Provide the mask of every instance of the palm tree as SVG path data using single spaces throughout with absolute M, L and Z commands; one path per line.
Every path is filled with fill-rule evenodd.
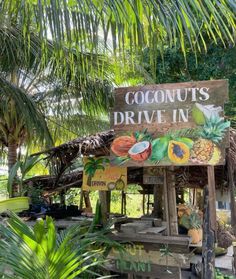
M 205 33 L 210 40 L 216 42 L 218 38 L 226 45 L 235 41 L 235 2 L 230 0 L 221 0 L 217 1 L 207 0 L 168 0 L 164 1 L 156 0 L 127 0 L 121 1 L 107 0 L 101 1 L 73 0 L 69 1 L 55 0 L 44 1 L 4 0 L 0 5 L 1 25 L 17 22 L 22 22 L 21 29 L 24 36 L 24 40 L 31 48 L 31 43 L 28 37 L 28 30 L 33 27 L 39 35 L 42 48 L 42 60 L 47 62 L 48 54 L 45 45 L 49 37 L 52 41 L 53 56 L 57 65 L 57 72 L 63 72 L 63 66 L 66 58 L 62 50 L 65 42 L 70 52 L 82 53 L 86 51 L 90 52 L 103 53 L 107 43 L 111 41 L 118 60 L 126 63 L 126 54 L 131 55 L 137 53 L 142 56 L 142 50 L 147 46 L 150 50 L 149 54 L 150 64 L 155 65 L 155 53 L 168 45 L 173 46 L 179 43 L 184 54 L 187 43 L 195 51 L 207 49 Z M 86 75 L 89 68 L 88 59 L 84 56 L 81 61 L 81 74 Z M 71 72 L 73 72 L 76 66 L 73 55 L 69 55 Z M 100 71 L 103 72 L 103 63 L 100 63 Z M 97 71 L 90 72 L 95 78 Z
M 72 127 L 70 120 L 68 119 L 79 115 L 82 117 L 76 117 L 77 130 L 85 126 L 95 113 L 98 115 L 104 113 L 109 105 L 109 99 L 110 85 L 99 78 L 91 80 L 89 76 L 82 78 L 79 74 L 79 67 L 75 73 L 79 75 L 73 79 L 70 78 L 71 73 L 68 64 L 63 66 L 65 70 L 66 76 L 58 78 L 55 74 L 56 65 L 52 53 L 52 47 L 49 40 L 47 46 L 48 57 L 51 56 L 47 63 L 41 61 L 41 47 L 38 36 L 29 33 L 31 45 L 30 50 L 24 40 L 24 36 L 17 26 L 2 26 L 0 29 L 0 40 L 2 43 L 2 47 L 0 51 L 0 145 L 8 149 L 8 165 L 9 173 L 17 159 L 17 149 L 24 144 L 31 142 L 40 142 L 41 144 L 52 145 L 53 140 L 48 127 L 48 121 L 51 121 L 50 127 L 53 132 L 53 138 L 60 135 L 55 132 L 58 121 L 61 125 L 69 123 Z M 96 68 L 92 55 L 86 54 L 91 67 Z M 74 60 L 80 61 L 80 57 L 74 56 Z

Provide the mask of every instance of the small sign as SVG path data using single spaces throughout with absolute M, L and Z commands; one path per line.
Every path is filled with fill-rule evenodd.
M 137 166 L 141 167 L 143 166 L 198 165 L 220 165 L 224 164 L 225 158 L 225 149 L 227 142 L 227 129 L 231 126 L 229 122 L 224 120 L 224 104 L 228 99 L 228 80 L 212 80 L 210 81 L 200 81 L 183 83 L 161 84 L 119 88 L 115 90 L 115 104 L 111 116 L 111 126 L 114 130 L 116 136 L 111 145 L 111 165 Z
M 100 158 L 93 157 L 84 158 L 84 162 L 83 181 L 82 188 L 84 191 L 99 190 L 103 190 L 107 191 L 112 190 L 125 190 L 127 186 L 127 167 L 111 167 L 109 159 L 105 157 L 98 157 Z
M 163 171 L 162 168 L 152 167 L 146 167 L 144 168 L 143 169 L 143 184 L 158 184 L 163 185 L 164 181 Z

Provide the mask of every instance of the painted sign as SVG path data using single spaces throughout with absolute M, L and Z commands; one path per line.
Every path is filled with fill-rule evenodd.
M 150 250 L 146 251 L 144 245 L 140 244 L 122 244 L 124 248 L 124 251 L 118 251 L 113 248 L 109 254 L 108 259 L 110 263 L 110 269 L 118 272 L 125 273 L 130 273 L 144 275 L 149 276 L 155 274 L 157 277 L 157 267 L 161 272 L 162 278 L 165 278 L 163 271 L 168 271 L 170 272 L 172 268 L 176 267 L 181 268 L 189 268 L 190 264 L 189 260 L 190 258 L 190 254 L 176 253 L 170 252 L 169 249 L 164 247 L 159 250 L 154 251 Z
M 227 80 L 217 80 L 215 81 L 205 81 L 171 84 L 149 85 L 134 87 L 120 88 L 115 90 L 115 105 L 111 115 L 111 125 L 115 132 L 116 137 L 111 145 L 111 163 L 115 165 L 138 166 L 153 166 L 160 165 L 164 166 L 173 165 L 217 165 L 224 164 L 226 139 L 226 133 L 230 123 L 223 118 L 223 110 L 224 104 L 228 99 L 228 84 Z
M 82 188 L 84 191 L 97 190 L 122 190 L 126 189 L 127 185 L 127 167 L 110 167 L 110 163 L 108 158 L 102 157 L 97 158 L 95 157 L 84 158 L 84 164 L 83 181 Z

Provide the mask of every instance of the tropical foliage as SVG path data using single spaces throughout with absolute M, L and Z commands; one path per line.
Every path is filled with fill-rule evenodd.
M 232 44 L 229 48 L 225 48 L 219 41 L 218 45 L 214 45 L 212 42 L 208 41 L 208 49 L 207 53 L 194 54 L 190 48 L 186 49 L 186 56 L 187 66 L 183 56 L 179 47 L 175 48 L 166 48 L 163 52 L 162 56 L 157 55 L 156 60 L 156 64 L 157 64 L 155 76 L 153 76 L 153 83 L 161 83 L 184 82 L 195 80 L 227 79 L 229 80 L 229 92 L 230 102 L 225 105 L 225 109 L 226 115 L 230 118 L 232 126 L 236 126 L 235 121 L 236 99 L 235 95 L 236 85 L 236 67 L 235 63 L 236 49 Z M 148 55 L 147 53 L 145 68 L 146 72 L 151 76 L 152 72 L 151 66 L 148 62 Z
M 38 156 L 30 157 L 31 156 L 26 156 L 23 161 L 18 161 L 14 164 L 9 173 L 8 180 L 8 192 L 11 197 L 12 191 L 13 193 L 12 188 L 14 183 L 18 183 L 17 184 L 19 188 L 19 193 L 20 197 L 23 193 L 24 194 L 23 184 L 24 180 L 25 179 L 28 172 L 38 163 L 43 159 Z M 20 172 L 20 177 L 19 174 L 19 170 Z
M 88 1 L 84 0 L 78 1 L 74 0 L 66 1 L 59 0 L 41 1 L 26 1 L 22 0 L 16 1 L 6 0 L 0 4 L 1 26 L 8 25 L 16 22 L 21 23 L 20 30 L 28 47 L 32 48 L 31 39 L 28 35 L 32 27 L 39 35 L 42 52 L 41 61 L 46 62 L 50 56 L 46 47 L 49 37 L 52 42 L 53 50 L 52 55 L 57 66 L 54 72 L 65 73 L 63 67 L 67 58 L 71 61 L 70 66 L 72 77 L 75 77 L 75 70 L 78 65 L 73 54 L 98 53 L 103 54 L 110 41 L 119 60 L 131 54 L 137 53 L 142 54 L 142 50 L 148 46 L 150 50 L 150 63 L 155 67 L 155 54 L 166 45 L 175 46 L 178 41 L 184 54 L 187 42 L 195 52 L 207 49 L 205 33 L 210 40 L 217 42 L 217 37 L 227 46 L 229 41 L 234 42 L 233 31 L 235 27 L 235 6 L 234 1 L 228 0 L 215 1 L 207 0 L 170 0 L 166 1 L 136 0 L 115 1 L 111 0 L 101 1 L 94 0 Z M 79 66 L 84 77 L 88 71 L 95 78 L 98 72 L 90 69 L 89 58 L 84 55 Z M 66 45 L 69 51 L 67 56 L 61 49 Z M 104 62 L 99 62 L 99 71 L 103 72 Z M 122 63 L 127 63 L 125 58 Z
M 99 274 L 95 272 L 94 267 L 98 267 L 104 264 L 104 257 L 111 247 L 117 244 L 107 239 L 106 234 L 109 230 L 108 227 L 98 231 L 94 229 L 95 222 L 90 226 L 86 223 L 72 226 L 67 229 L 57 233 L 54 222 L 51 217 L 47 217 L 46 221 L 42 220 L 37 221 L 33 228 L 28 226 L 18 217 L 14 214 L 10 212 L 10 217 L 7 221 L 7 226 L 0 225 L 1 240 L 0 241 L 0 275 L 5 278 L 42 279 L 53 279 L 64 278 L 68 279 L 77 278 L 99 278 Z
M 42 65 L 42 51 L 39 37 L 29 30 L 28 37 L 30 41 L 31 47 L 24 41 L 24 35 L 17 25 L 1 26 L 0 31 L 0 39 L 2 46 L 0 54 L 0 145 L 8 150 L 8 166 L 10 170 L 17 160 L 17 149 L 27 143 L 40 143 L 48 146 L 52 145 L 54 140 L 62 137 L 62 127 L 69 132 L 72 130 L 77 135 L 83 131 L 88 122 L 92 123 L 93 115 L 100 115 L 105 113 L 110 105 L 110 84 L 100 79 L 92 79 L 88 76 L 82 78 L 77 68 L 75 73 L 76 77 L 72 79 L 69 67 L 69 59 L 64 66 L 65 75 L 58 78 L 55 74 L 56 65 L 52 53 L 53 48 L 48 40 L 44 47 L 48 49 L 46 50 L 50 59 Z M 95 70 L 97 64 L 93 61 L 94 55 L 86 54 L 91 69 Z M 97 120 L 94 125 L 88 126 L 94 131 L 102 121 Z M 75 61 L 80 65 L 80 58 L 73 53 Z M 66 48 L 64 48 L 65 55 L 68 55 Z

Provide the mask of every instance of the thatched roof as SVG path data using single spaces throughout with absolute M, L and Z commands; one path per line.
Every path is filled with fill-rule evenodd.
M 72 183 L 69 178 L 71 174 L 63 175 L 64 171 L 71 165 L 76 158 L 83 156 L 93 155 L 98 156 L 104 156 L 109 155 L 109 151 L 111 143 L 114 138 L 114 130 L 102 132 L 91 136 L 81 137 L 37 154 L 47 154 L 46 158 L 56 169 L 58 176 L 39 178 L 39 181 L 43 183 L 45 189 L 54 188 L 60 188 L 60 185 L 69 185 Z M 175 174 L 177 187 L 187 186 L 188 187 L 197 187 L 195 186 L 203 187 L 207 182 L 207 174 L 206 167 L 202 166 L 192 166 L 188 167 L 176 167 L 174 173 Z M 236 130 L 230 128 L 230 146 L 226 151 L 226 166 L 215 166 L 216 179 L 216 183 L 220 188 L 225 186 L 227 179 L 227 174 L 229 167 L 235 174 L 236 168 Z M 128 179 L 130 183 L 134 182 L 142 184 L 142 172 L 140 175 L 140 170 L 135 172 L 130 169 Z M 82 174 L 80 172 L 78 180 L 81 186 L 82 180 Z M 76 183 L 74 180 L 75 176 L 72 172 L 72 180 Z M 34 177 L 35 181 L 38 179 Z
M 111 144 L 114 138 L 114 130 L 108 130 L 110 131 L 101 132 L 94 135 L 81 137 L 44 151 L 35 154 L 33 155 L 45 154 L 47 155 L 46 159 L 51 163 L 54 168 L 56 173 L 60 175 L 64 173 L 65 169 L 69 167 L 75 159 L 79 157 L 92 155 L 99 156 L 104 156 L 109 155 L 110 144 Z

